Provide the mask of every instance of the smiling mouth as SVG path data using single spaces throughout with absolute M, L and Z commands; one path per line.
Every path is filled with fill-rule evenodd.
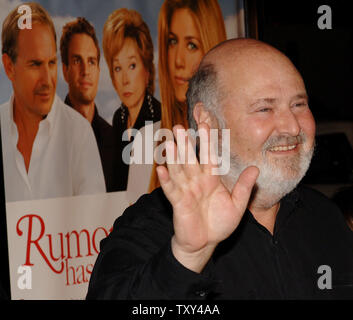
M 297 148 L 298 144 L 292 144 L 294 145 L 278 146 L 272 147 L 268 149 L 269 151 L 274 152 L 278 152 L 289 151 L 293 150 Z

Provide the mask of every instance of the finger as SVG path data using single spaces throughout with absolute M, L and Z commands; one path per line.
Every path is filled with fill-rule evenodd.
M 177 155 L 178 163 L 180 164 L 184 164 L 186 159 L 186 144 L 185 131 L 184 127 L 180 125 L 177 125 L 173 127 L 173 132 L 175 139 L 177 147 Z
M 175 137 L 177 141 L 178 157 L 178 161 L 181 165 L 183 169 L 186 176 L 190 178 L 190 177 L 194 177 L 199 174 L 201 170 L 200 170 L 198 162 L 196 156 L 192 141 L 192 138 L 189 131 L 188 133 L 184 128 L 180 126 L 173 127 Z
M 177 186 L 170 177 L 169 173 L 167 168 L 163 166 L 158 166 L 156 169 L 159 180 L 164 193 L 172 205 L 176 203 L 180 200 L 181 194 L 181 192 Z
M 183 166 L 179 163 L 179 159 L 177 159 L 177 148 L 174 142 L 172 141 L 166 141 L 166 143 L 167 166 L 170 179 L 173 180 L 174 184 L 180 188 L 181 189 L 185 186 L 187 185 L 187 177 L 184 171 L 184 170 Z
M 211 175 L 212 173 L 213 168 L 217 168 L 218 167 L 217 160 L 217 151 L 215 147 L 215 141 L 212 141 L 211 136 L 210 130 L 209 126 L 205 123 L 203 123 L 199 125 L 200 149 L 200 163 L 202 167 L 202 171 L 207 174 Z
M 196 144 L 195 137 L 192 136 L 190 131 L 188 129 L 186 132 L 187 150 L 187 163 L 192 165 L 193 164 L 197 164 L 196 168 L 197 167 L 199 170 L 199 165 L 198 160 L 196 154 Z
M 242 214 L 244 213 L 247 207 L 252 190 L 256 182 L 257 178 L 259 174 L 259 169 L 254 166 L 250 166 L 245 169 L 240 175 L 233 189 L 232 194 L 232 200 L 235 207 L 238 208 L 238 212 Z
M 169 173 L 172 177 L 174 177 L 181 172 L 181 167 L 178 163 L 177 154 L 177 149 L 175 143 L 172 141 L 167 141 L 165 142 L 166 156 L 167 162 L 167 166 Z

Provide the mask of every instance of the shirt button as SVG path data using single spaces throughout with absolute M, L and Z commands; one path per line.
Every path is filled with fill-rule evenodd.
M 273 240 L 273 244 L 278 245 L 278 241 L 279 240 L 275 239 Z

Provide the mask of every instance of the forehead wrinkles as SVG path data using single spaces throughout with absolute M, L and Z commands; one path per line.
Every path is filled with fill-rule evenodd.
M 245 40 L 246 41 L 230 42 L 209 52 L 204 58 L 203 63 L 209 63 L 214 65 L 217 72 L 217 89 L 219 97 L 219 103 L 224 106 L 223 114 L 233 113 L 235 107 L 239 107 L 244 98 L 252 96 L 263 88 L 265 93 L 269 91 L 264 89 L 266 88 L 279 86 L 284 89 L 279 91 L 286 93 L 289 87 L 295 91 L 295 89 L 305 89 L 301 76 L 292 63 L 285 55 L 276 49 L 263 43 Z M 283 79 L 290 80 L 284 83 Z
M 224 90 L 226 96 L 231 92 L 232 99 L 255 98 L 255 94 L 260 96 L 256 98 L 270 98 L 283 97 L 291 95 L 295 95 L 298 91 L 305 92 L 305 86 L 302 77 L 295 67 L 288 58 L 281 54 L 270 50 L 267 52 L 257 52 L 254 50 L 248 50 L 247 54 L 243 54 L 237 53 L 231 56 L 227 56 L 226 59 L 219 58 L 216 62 L 218 70 L 220 87 Z

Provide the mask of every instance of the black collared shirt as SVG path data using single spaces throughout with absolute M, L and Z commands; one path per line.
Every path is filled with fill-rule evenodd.
M 141 197 L 137 203 L 126 210 L 123 215 L 116 220 L 112 233 L 101 242 L 101 250 L 92 273 L 87 298 L 92 299 L 284 299 L 353 299 L 353 234 L 347 225 L 340 210 L 323 195 L 311 189 L 299 187 L 281 200 L 281 205 L 277 215 L 273 235 L 255 220 L 250 211 L 246 212 L 239 226 L 228 239 L 219 244 L 211 260 L 201 274 L 194 273 L 181 265 L 173 256 L 170 246 L 170 241 L 173 234 L 172 209 L 160 188 L 148 195 Z
M 99 115 L 95 104 L 94 111 L 94 115 L 91 124 L 93 130 L 95 135 L 99 151 L 102 164 L 106 187 L 107 192 L 111 192 L 116 191 L 116 174 L 115 172 L 117 157 L 116 137 L 114 133 L 113 128 L 110 124 Z M 65 104 L 71 107 L 73 107 L 68 95 L 67 95 L 65 99 Z

